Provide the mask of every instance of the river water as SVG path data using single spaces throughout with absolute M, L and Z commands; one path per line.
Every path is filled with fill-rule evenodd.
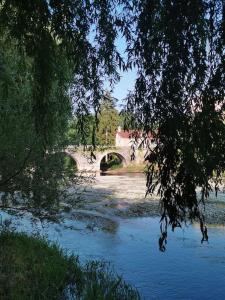
M 120 222 L 116 232 L 112 233 L 97 231 L 92 232 L 83 228 L 82 223 L 69 220 L 65 221 L 63 225 L 55 224 L 46 224 L 41 226 L 37 224 L 33 228 L 45 235 L 51 240 L 57 241 L 63 248 L 67 249 L 72 253 L 78 254 L 83 262 L 88 259 L 103 259 L 111 262 L 117 272 L 122 275 L 129 282 L 138 288 L 142 299 L 225 299 L 225 229 L 222 227 L 209 228 L 209 243 L 200 244 L 201 235 L 197 226 L 190 226 L 182 230 L 180 229 L 169 233 L 167 248 L 165 253 L 159 252 L 157 242 L 159 234 L 159 218 L 144 218 L 122 219 Z M 31 231 L 32 226 L 28 218 L 22 223 L 15 219 L 14 223 L 20 231 Z M 7 217 L 6 213 L 3 217 Z
M 163 253 L 158 250 L 159 226 L 159 218 L 146 217 L 130 218 L 128 219 L 118 218 L 118 226 L 113 232 L 109 232 L 100 230 L 91 230 L 86 227 L 83 222 L 66 218 L 62 224 L 48 223 L 42 223 L 38 222 L 32 225 L 31 219 L 29 215 L 22 221 L 14 216 L 13 223 L 18 230 L 30 232 L 35 231 L 47 236 L 51 241 L 56 241 L 64 248 L 70 252 L 79 255 L 82 262 L 91 259 L 104 260 L 110 262 L 118 274 L 122 275 L 125 280 L 135 286 L 139 291 L 142 299 L 225 299 L 225 228 L 221 226 L 216 226 L 208 228 L 209 238 L 209 242 L 201 244 L 201 234 L 197 225 L 191 225 L 182 229 L 178 229 L 174 232 L 169 232 L 167 250 Z M 6 213 L 2 213 L 3 219 L 10 216 Z

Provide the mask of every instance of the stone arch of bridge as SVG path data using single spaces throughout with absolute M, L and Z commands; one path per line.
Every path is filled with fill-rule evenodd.
M 76 155 L 74 155 L 68 151 L 66 150 L 62 153 L 64 154 L 72 159 L 76 164 L 78 170 L 80 170 L 80 164 L 78 160 L 75 156 Z
M 123 166 L 126 166 L 127 164 L 127 159 L 125 155 L 124 154 L 117 151 L 112 151 L 113 150 L 109 151 L 106 151 L 102 154 L 101 155 L 98 159 L 98 168 L 100 172 L 101 170 L 101 163 L 104 158 L 105 157 L 111 155 L 115 155 L 120 159 Z

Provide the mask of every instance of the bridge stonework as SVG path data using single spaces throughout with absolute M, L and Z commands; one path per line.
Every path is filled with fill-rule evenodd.
M 69 146 L 65 151 L 65 153 L 75 160 L 77 167 L 79 171 L 98 172 L 100 172 L 100 165 L 103 158 L 107 155 L 111 154 L 115 154 L 121 159 L 123 166 L 125 166 L 143 163 L 144 162 L 144 158 L 146 151 L 144 150 L 135 150 L 135 155 L 132 159 L 132 151 L 129 147 L 108 149 L 101 151 L 95 151 L 94 153 L 95 157 L 91 157 L 90 152 L 88 151 L 84 151 L 73 149 Z

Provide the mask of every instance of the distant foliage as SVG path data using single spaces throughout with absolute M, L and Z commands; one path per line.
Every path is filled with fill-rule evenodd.
M 123 167 L 122 160 L 115 154 L 111 153 L 107 155 L 107 159 L 106 160 L 106 155 L 102 160 L 100 166 L 100 168 L 102 171 L 115 170 Z
M 91 114 L 89 114 L 85 117 L 83 117 L 82 121 L 78 118 L 76 116 L 71 118 L 68 125 L 68 130 L 66 134 L 68 144 L 70 145 L 83 146 L 88 145 L 92 145 L 93 143 L 93 139 L 95 138 L 95 143 L 98 144 L 98 140 L 93 136 L 95 135 L 96 125 L 96 121 L 95 117 Z
M 98 141 L 99 145 L 109 146 L 113 146 L 115 145 L 115 141 L 116 133 L 120 120 L 119 114 L 115 106 L 115 100 L 109 95 L 111 94 L 106 94 L 102 99 L 99 112 L 98 125 L 96 134 Z

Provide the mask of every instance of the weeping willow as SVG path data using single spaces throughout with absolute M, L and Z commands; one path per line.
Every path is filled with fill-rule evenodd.
M 128 96 L 127 108 L 133 116 L 133 126 L 142 130 L 153 133 L 156 145 L 154 149 L 150 149 L 146 159 L 150 163 L 147 178 L 147 193 L 157 192 L 160 197 L 162 211 L 161 226 L 160 249 L 164 251 L 167 234 L 167 226 L 171 225 L 173 229 L 182 225 L 187 219 L 192 220 L 197 218 L 200 222 L 200 227 L 203 235 L 202 241 L 208 239 L 204 218 L 200 208 L 212 190 L 218 190 L 225 167 L 225 130 L 224 115 L 225 95 L 224 91 L 225 57 L 225 2 L 220 0 L 197 0 L 193 1 L 154 0 L 150 1 L 137 1 L 134 5 L 129 7 L 130 13 L 130 25 L 133 29 L 127 36 L 130 64 L 136 67 L 138 75 L 136 80 L 134 92 Z M 199 198 L 196 191 L 198 187 L 201 191 Z
M 92 107 L 97 113 L 103 93 L 104 80 L 115 82 L 118 78 L 116 67 L 120 57 L 114 45 L 116 36 L 115 13 L 116 8 L 113 1 L 83 1 L 67 0 L 63 1 L 51 0 L 28 1 L 24 0 L 0 0 L 0 7 L 0 161 L 0 191 L 3 196 L 1 206 L 7 206 L 6 200 L 9 195 L 13 197 L 17 190 L 25 200 L 26 206 L 47 207 L 57 204 L 59 197 L 58 192 L 65 180 L 65 172 L 61 153 L 66 145 L 65 135 L 68 121 L 73 113 L 77 115 L 79 128 L 82 133 L 84 123 Z

